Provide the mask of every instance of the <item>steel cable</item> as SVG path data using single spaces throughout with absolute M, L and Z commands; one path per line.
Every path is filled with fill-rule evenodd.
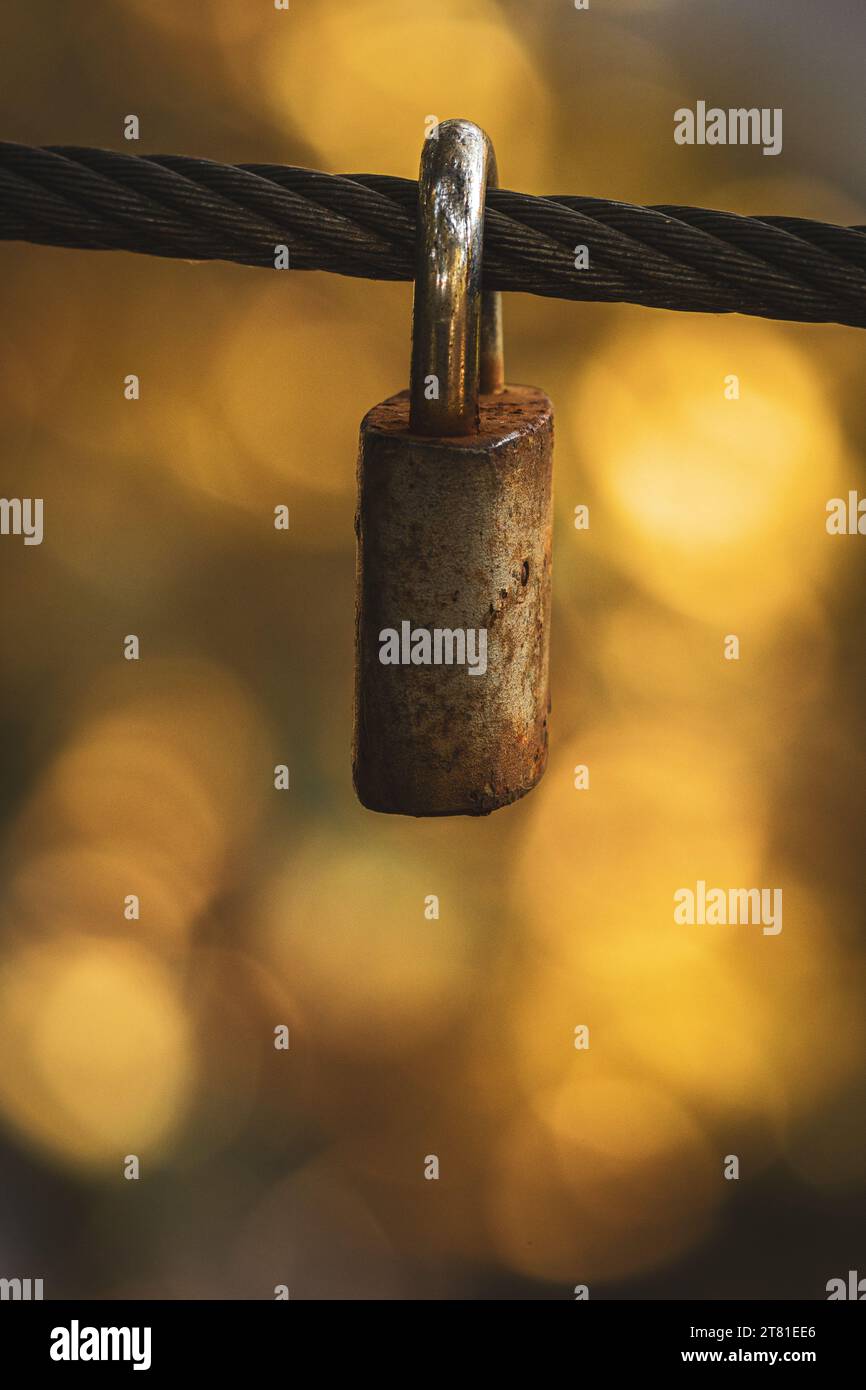
M 59 146 L 39 148 L 0 142 L 0 239 L 97 250 L 120 250 L 199 261 L 220 260 L 274 268 L 276 246 L 288 246 L 290 268 L 385 280 L 413 279 L 417 184 L 411 180 L 371 174 L 331 175 L 311 170 L 266 164 L 229 165 L 183 156 L 142 156 L 97 149 Z M 489 192 L 485 222 L 484 286 L 580 301 L 626 302 L 681 311 L 746 314 L 778 319 L 866 326 L 866 229 L 782 216 L 749 217 L 705 209 L 665 205 L 645 207 L 591 197 L 567 196 L 538 197 L 502 189 Z M 574 260 L 578 246 L 588 247 L 588 267 L 578 270 Z

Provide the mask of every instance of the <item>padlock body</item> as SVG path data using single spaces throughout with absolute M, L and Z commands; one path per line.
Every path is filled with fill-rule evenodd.
M 553 420 L 550 400 L 536 388 L 515 386 L 495 395 L 480 396 L 480 432 L 471 436 L 431 438 L 409 432 L 409 393 L 398 394 L 372 409 L 361 424 L 358 476 L 356 599 L 356 685 L 353 769 L 357 797 L 371 810 L 419 816 L 482 815 L 517 800 L 537 783 L 545 769 L 548 739 Z

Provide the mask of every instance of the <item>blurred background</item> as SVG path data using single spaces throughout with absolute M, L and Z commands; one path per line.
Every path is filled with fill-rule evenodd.
M 863 338 L 857 331 L 508 296 L 505 304 L 508 377 L 544 387 L 557 407 L 552 748 L 546 779 L 529 798 L 484 820 L 407 821 L 364 812 L 350 787 L 354 467 L 360 417 L 408 380 L 411 286 L 8 244 L 0 248 L 5 363 L 0 379 L 4 495 L 45 498 L 45 544 L 0 543 L 3 783 L 0 858 L 0 1275 L 44 1278 L 46 1297 L 270 1298 L 281 1283 L 297 1298 L 569 1298 L 579 1282 L 596 1298 L 824 1298 L 826 1280 L 862 1266 L 866 1149 L 863 917 L 865 541 L 825 534 L 826 500 L 866 486 Z M 607 0 L 579 13 L 568 0 L 293 0 L 288 13 L 240 0 L 73 0 L 55 11 L 12 0 L 4 7 L 2 138 L 416 176 L 426 117 L 466 116 L 490 131 L 504 187 L 866 223 L 862 168 L 864 11 L 854 0 L 755 5 L 745 0 Z M 672 892 L 700 878 L 725 886 L 783 886 L 784 929 L 674 927 Z M 784 151 L 675 146 L 672 113 L 696 103 L 784 108 Z M 127 113 L 141 117 L 139 145 L 121 138 Z M 141 661 L 121 659 L 125 634 L 141 637 Z M 274 764 L 290 765 L 291 791 L 273 790 Z M 740 662 L 722 660 L 725 634 L 740 636 Z M 741 1181 L 722 1179 L 726 1154 L 740 1155 Z M 574 790 L 574 765 L 590 766 L 590 791 Z M 124 400 L 126 374 L 140 375 L 141 400 Z M 439 1155 L 440 1181 L 423 1180 L 425 1155 Z M 278 504 L 290 506 L 290 532 L 272 528 Z M 124 1181 L 123 1158 L 135 1153 L 142 1179 Z M 276 1025 L 290 1027 L 290 1051 L 273 1049 Z M 590 506 L 590 530 L 573 529 L 576 505 Z M 123 918 L 129 893 L 141 896 L 140 921 Z M 740 401 L 724 399 L 726 375 L 740 377 Z M 424 918 L 426 895 L 440 896 L 440 919 Z M 574 1050 L 579 1024 L 590 1027 L 590 1050 Z

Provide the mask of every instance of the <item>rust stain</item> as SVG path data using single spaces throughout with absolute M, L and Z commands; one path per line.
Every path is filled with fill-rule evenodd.
M 552 409 L 546 396 L 534 387 L 509 387 L 501 394 L 481 398 L 479 434 L 451 439 L 414 436 L 408 430 L 408 393 L 401 393 L 372 410 L 362 423 L 359 468 L 356 646 L 356 709 L 353 766 L 358 798 L 371 809 L 421 816 L 457 814 L 484 815 L 525 795 L 542 776 L 547 756 L 549 696 L 548 665 L 550 592 Z M 378 634 L 405 621 L 415 628 L 487 629 L 487 674 L 473 677 L 461 666 L 381 665 Z

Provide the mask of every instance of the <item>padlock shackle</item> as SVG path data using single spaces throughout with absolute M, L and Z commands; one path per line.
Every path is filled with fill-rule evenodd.
M 420 169 L 410 397 L 410 431 L 424 436 L 459 436 L 479 431 L 479 393 L 501 392 L 505 383 L 500 293 L 481 291 L 484 208 L 487 187 L 497 187 L 497 167 L 492 144 L 483 130 L 466 120 L 443 121 L 425 142 Z

